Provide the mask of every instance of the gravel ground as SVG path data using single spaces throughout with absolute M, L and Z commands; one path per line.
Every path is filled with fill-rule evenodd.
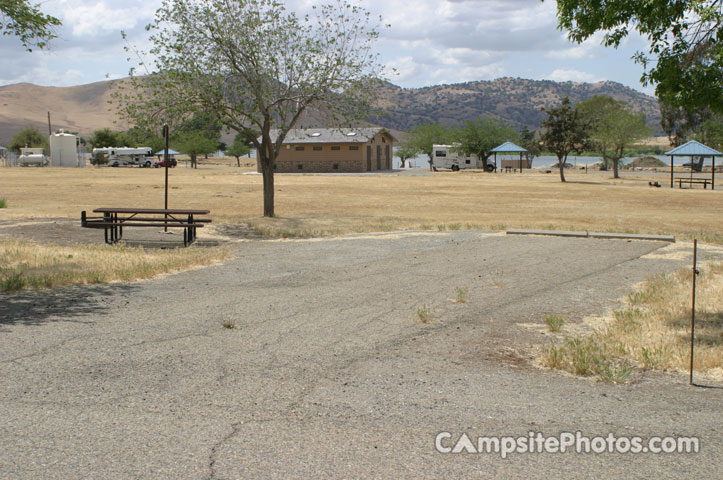
M 537 368 L 532 364 L 530 344 L 545 343 L 544 316 L 552 312 L 573 319 L 606 312 L 636 283 L 651 275 L 691 263 L 687 245 L 649 242 L 517 236 L 472 231 L 359 235 L 295 241 L 242 240 L 237 258 L 225 264 L 142 282 L 0 295 L 0 450 L 0 478 L 487 478 L 715 478 L 722 456 L 721 387 L 689 388 L 685 376 L 641 373 L 627 385 L 609 385 Z M 461 434 L 525 436 L 532 431 L 549 436 L 578 431 L 585 435 L 698 436 L 702 448 L 699 454 L 513 454 L 505 460 L 494 454 L 442 454 L 435 451 L 435 435 L 450 431 L 450 447 Z M 435 322 L 418 323 L 416 311 L 425 305 L 436 316 Z M 467 303 L 454 303 L 455 287 L 469 287 Z M 702 250 L 703 260 L 723 257 L 720 247 Z

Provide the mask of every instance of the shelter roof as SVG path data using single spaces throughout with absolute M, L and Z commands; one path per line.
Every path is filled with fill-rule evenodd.
M 683 156 L 721 156 L 723 153 L 717 151 L 703 144 L 694 140 L 691 140 L 684 144 L 665 153 L 668 156 L 678 155 Z
M 506 142 L 490 151 L 495 153 L 504 153 L 523 152 L 527 152 L 527 150 L 511 142 Z

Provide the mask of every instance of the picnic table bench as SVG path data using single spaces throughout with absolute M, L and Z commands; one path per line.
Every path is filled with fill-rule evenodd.
M 707 179 L 697 178 L 679 178 L 678 180 L 679 186 L 679 188 L 682 188 L 682 184 L 685 183 L 691 186 L 691 188 L 693 184 L 702 184 L 704 185 L 704 189 L 707 189 L 707 185 L 712 183 L 711 180 Z
M 87 228 L 103 228 L 105 233 L 105 243 L 114 244 L 122 239 L 124 228 L 131 227 L 184 228 L 184 246 L 190 245 L 196 238 L 196 229 L 203 227 L 205 223 L 210 223 L 211 219 L 194 217 L 198 215 L 210 214 L 209 210 L 184 209 L 157 209 L 104 207 L 95 209 L 92 211 L 103 215 L 97 216 L 88 216 L 85 211 L 81 211 L 81 226 Z

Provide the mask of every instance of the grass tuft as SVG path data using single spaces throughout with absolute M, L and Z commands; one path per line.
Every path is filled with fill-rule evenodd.
M 226 329 L 234 329 L 238 328 L 237 324 L 233 321 L 229 320 L 222 322 L 222 327 Z
M 7 208 L 7 203 L 5 198 L 0 198 L 0 208 Z
M 428 323 L 433 322 L 436 318 L 430 308 L 425 305 L 417 310 L 417 314 L 419 322 L 424 323 Z
M 560 332 L 564 323 L 564 320 L 562 316 L 554 315 L 546 315 L 545 321 L 548 326 L 549 331 L 554 332 Z
M 468 299 L 469 288 L 467 287 L 456 287 L 455 291 L 456 293 L 455 302 L 458 303 L 466 303 Z

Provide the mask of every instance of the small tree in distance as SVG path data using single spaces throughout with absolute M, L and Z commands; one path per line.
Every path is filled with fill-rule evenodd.
M 429 159 L 430 170 L 433 170 L 433 145 L 438 144 L 446 144 L 452 142 L 452 132 L 450 128 L 438 123 L 430 123 L 417 125 L 408 132 L 408 139 L 407 146 L 418 153 L 423 153 L 427 155 Z
M 417 156 L 420 152 L 411 145 L 405 145 L 398 148 L 395 152 L 395 156 L 400 157 L 401 164 L 401 168 L 405 168 L 406 161 Z
M 237 134 L 234 139 L 232 145 L 226 150 L 226 154 L 230 155 L 235 157 L 237 161 L 237 166 L 240 167 L 240 157 L 249 154 L 251 150 L 249 146 L 245 143 L 243 135 Z
M 9 150 L 19 152 L 21 148 L 27 147 L 42 148 L 49 154 L 49 143 L 47 138 L 35 127 L 26 127 L 12 137 L 10 144 L 8 146 Z
M 585 125 L 579 117 L 579 113 L 571 104 L 569 98 L 565 97 L 559 107 L 541 110 L 547 113 L 548 117 L 542 121 L 541 126 L 544 130 L 540 138 L 543 145 L 546 149 L 553 152 L 557 157 L 561 181 L 566 182 L 564 171 L 568 155 L 572 152 L 582 152 L 586 145 L 587 134 Z
M 500 120 L 487 117 L 487 118 L 468 121 L 456 132 L 456 139 L 459 144 L 459 150 L 466 155 L 475 155 L 479 158 L 484 161 L 490 156 L 494 148 L 507 141 L 516 141 L 517 135 L 514 129 Z

